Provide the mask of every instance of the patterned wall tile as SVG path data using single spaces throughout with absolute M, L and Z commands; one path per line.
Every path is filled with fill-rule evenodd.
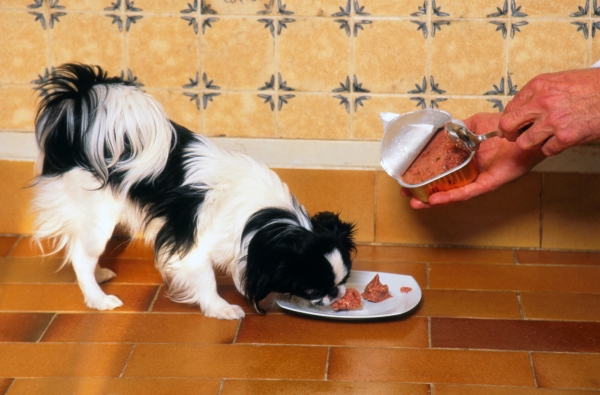
M 133 3 L 133 6 L 141 8 L 144 12 L 166 14 L 178 14 L 185 10 L 189 10 L 195 7 L 198 11 L 200 8 L 200 0 L 162 0 L 158 1 L 154 0 L 135 0 L 135 2 L 128 0 L 130 4 Z M 112 2 L 116 0 L 108 0 Z M 211 4 L 210 0 L 207 2 Z M 127 0 L 120 0 L 125 1 Z
M 468 1 L 458 0 L 437 0 L 437 5 L 441 7 L 454 18 L 485 18 L 491 15 L 502 16 L 506 16 L 507 12 L 503 11 L 508 9 L 508 0 L 472 0 Z
M 571 0 L 549 1 L 523 0 L 511 0 L 516 2 L 517 5 L 521 7 L 521 11 L 527 14 L 531 17 L 558 17 L 565 18 L 574 13 L 589 15 L 589 11 L 592 1 L 593 0 Z
M 425 0 L 364 0 L 360 2 L 365 6 L 364 11 L 373 16 L 398 16 L 403 17 L 425 15 L 430 2 Z
M 350 117 L 343 104 L 332 95 L 324 94 L 297 94 L 282 110 L 278 112 L 277 123 L 278 137 L 308 139 L 345 139 L 349 138 L 349 131 Z
M 274 137 L 275 125 L 275 112 L 269 108 L 260 97 L 253 93 L 235 93 L 223 92 L 214 101 L 209 104 L 207 108 L 202 114 L 202 133 L 211 136 L 244 137 Z
M 506 52 L 505 39 L 494 31 L 494 27 L 484 20 L 453 20 L 431 40 L 431 63 L 430 72 L 449 95 L 459 94 L 466 95 L 482 95 L 487 91 L 505 75 L 506 65 Z
M 66 8 L 66 15 L 51 31 L 50 35 L 52 42 L 50 50 L 53 63 L 57 65 L 68 62 L 77 62 L 100 65 L 112 75 L 118 75 L 123 68 L 124 63 L 123 54 L 124 35 L 111 26 L 111 21 L 101 14 L 71 12 Z M 73 34 L 74 30 L 78 34 Z
M 275 55 L 274 40 L 267 29 L 255 19 L 223 17 L 201 35 L 202 61 L 201 70 L 209 76 L 224 90 L 256 90 L 275 74 Z
M 407 20 L 376 20 L 355 38 L 354 61 L 354 72 L 372 92 L 381 93 L 398 93 L 405 94 L 421 81 L 427 70 L 427 60 L 426 41 L 421 32 L 417 31 L 416 25 Z
M 256 0 L 252 1 L 244 0 L 201 0 L 201 3 L 204 3 L 206 7 L 209 7 L 218 14 L 223 15 L 248 15 L 267 14 L 272 14 L 279 4 L 276 3 L 281 3 L 281 7 L 285 7 L 285 0 Z
M 35 22 L 33 17 L 25 11 L 18 11 L 8 10 L 0 13 L 0 37 L 2 37 L 2 43 L 0 47 L 0 83 L 21 84 L 30 82 L 36 74 L 42 71 L 47 59 L 46 52 L 48 37 L 38 24 Z
M 337 87 L 339 82 L 344 80 L 350 73 L 350 39 L 337 23 L 331 19 L 309 18 L 296 18 L 294 22 L 277 36 L 278 44 L 277 68 L 288 83 L 298 91 L 327 92 Z
M 199 46 L 197 37 L 194 33 L 179 16 L 164 16 L 148 15 L 136 22 L 126 34 L 128 42 L 127 50 L 128 66 L 143 84 L 149 87 L 174 88 L 181 88 L 183 76 L 194 76 L 199 67 Z
M 196 107 L 195 102 L 188 96 L 183 95 L 180 90 L 154 89 L 150 88 L 145 90 L 157 99 L 163 106 L 170 119 L 179 124 L 195 132 L 200 132 L 200 119 L 202 111 Z
M 296 16 L 330 17 L 342 13 L 346 14 L 348 9 L 349 0 L 288 0 L 284 2 L 286 6 L 286 11 L 291 11 Z
M 529 20 L 527 25 L 521 27 L 521 31 L 516 34 L 513 39 L 509 39 L 509 49 L 508 72 L 512 77 L 513 82 L 521 87 L 532 78 L 541 73 L 554 72 L 563 70 L 583 68 L 589 64 L 587 52 L 588 42 L 581 31 L 577 31 L 577 28 L 568 21 L 548 20 Z
M 469 117 L 474 114 L 481 112 L 501 112 L 511 98 L 503 95 L 492 99 L 473 98 L 455 97 L 452 98 L 439 104 L 439 108 L 450 113 L 456 119 L 464 119 Z
M 31 88 L 27 85 L 19 86 L 6 86 L 0 85 L 0 129 L 9 130 L 33 130 L 33 120 L 35 115 L 34 110 L 36 98 Z
M 415 106 L 415 102 L 406 97 L 402 97 L 394 95 L 373 95 L 368 101 L 364 103 L 364 107 L 352 114 L 352 139 L 380 140 L 383 136 L 383 126 L 380 117 L 380 113 L 385 112 L 391 112 L 400 114 L 417 110 Z

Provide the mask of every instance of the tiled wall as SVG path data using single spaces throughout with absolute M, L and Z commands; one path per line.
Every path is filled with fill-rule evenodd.
M 445 109 L 460 119 L 479 111 L 500 111 L 521 87 L 537 73 L 588 67 L 600 57 L 600 7 L 595 0 L 533 1 L 529 0 L 173 0 L 0 0 L 0 133 L 32 133 L 35 104 L 34 86 L 53 72 L 54 67 L 68 61 L 99 64 L 111 73 L 137 82 L 163 104 L 173 119 L 193 130 L 211 136 L 377 142 L 383 135 L 378 113 L 385 111 L 404 112 L 426 107 Z M 363 242 L 497 246 L 600 250 L 597 175 L 532 174 L 489 195 L 464 204 L 422 212 L 411 210 L 394 180 L 377 169 L 354 171 L 279 169 L 279 173 L 311 211 L 326 209 L 337 211 L 359 224 L 359 240 Z M 26 211 L 32 190 L 22 188 L 30 180 L 32 163 L 0 161 L 0 233 L 30 233 L 32 218 Z
M 326 139 L 380 139 L 381 129 L 377 114 L 382 111 L 403 112 L 422 107 L 439 107 L 463 118 L 477 111 L 498 111 L 532 77 L 542 72 L 589 67 L 600 55 L 600 39 L 594 37 L 600 25 L 600 8 L 589 0 L 538 1 L 534 0 L 215 0 L 114 0 L 1 0 L 0 5 L 0 91 L 0 130 L 31 130 L 33 109 L 31 102 L 31 84 L 44 79 L 57 65 L 69 61 L 99 64 L 112 73 L 135 80 L 160 99 L 174 119 L 196 131 L 210 135 Z

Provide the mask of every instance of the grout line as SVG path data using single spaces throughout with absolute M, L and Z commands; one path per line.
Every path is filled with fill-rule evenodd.
M 530 363 L 532 374 L 534 382 L 534 386 L 537 388 L 539 388 L 536 376 L 533 362 L 532 353 L 530 352 L 528 352 Z
M 24 238 L 24 236 L 20 234 L 15 242 L 9 250 L 6 256 L 7 257 L 11 257 L 12 254 L 16 248 L 21 242 Z
M 429 270 L 430 272 L 429 262 L 427 262 L 425 263 L 426 267 L 426 288 L 429 289 L 430 287 Z
M 42 333 L 36 342 L 37 343 L 39 343 L 42 339 L 55 319 L 57 317 L 58 313 L 54 313 L 54 314 L 49 322 L 47 326 Z
M 522 304 L 521 298 L 520 291 L 516 293 L 517 297 L 517 299 L 519 307 L 521 318 L 522 319 L 524 320 L 525 318 L 523 309 Z
M 539 194 L 540 198 L 539 197 L 540 203 L 539 224 L 539 248 L 542 248 L 543 242 L 543 206 L 544 202 L 543 195 L 545 176 L 542 172 L 541 178 L 541 182 Z
M 12 387 L 16 380 L 16 378 L 12 378 L 12 381 L 11 382 L 6 389 L 7 390 L 3 393 L 4 395 L 8 394 L 11 388 Z
M 159 284 L 155 292 L 155 294 L 146 312 L 152 312 L 154 305 L 158 298 L 158 296 L 163 285 L 164 284 Z
M 133 344 L 133 346 L 130 353 L 125 362 L 123 368 L 118 377 L 121 378 L 123 377 L 123 374 L 126 368 L 127 367 L 131 357 L 135 349 L 137 344 Z
M 431 317 L 427 317 L 428 323 L 428 348 L 433 348 L 432 346 L 431 323 Z
M 217 395 L 221 395 L 222 393 L 223 387 L 224 389 L 225 379 L 221 379 L 221 381 L 219 389 L 217 393 Z
M 236 332 L 232 341 L 232 344 L 236 344 L 237 340 L 241 327 L 243 319 L 243 318 L 238 320 L 238 325 L 236 331 Z
M 430 383 L 429 386 L 429 395 L 435 395 L 435 387 L 434 383 Z
M 516 250 L 513 249 L 512 252 L 513 258 L 513 262 L 515 265 L 519 265 L 519 263 L 517 257 Z
M 324 375 L 324 380 L 326 381 L 330 380 L 328 378 L 328 374 L 330 358 L 331 350 L 331 346 L 329 346 L 328 349 L 326 363 Z

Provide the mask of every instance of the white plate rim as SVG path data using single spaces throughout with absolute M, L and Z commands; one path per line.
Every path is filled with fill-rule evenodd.
M 352 270 L 347 283 L 352 284 L 352 279 L 360 276 L 370 279 L 362 285 L 362 289 L 358 289 L 360 293 L 369 281 L 377 274 L 380 274 L 380 279 L 383 284 L 387 284 L 392 279 L 401 283 L 401 286 L 407 286 L 413 289 L 407 294 L 403 294 L 405 298 L 408 298 L 403 309 L 398 308 L 388 312 L 379 314 L 369 314 L 365 315 L 363 311 L 349 311 L 333 312 L 331 308 L 322 307 L 325 311 L 315 307 L 308 309 L 295 303 L 289 295 L 279 295 L 276 301 L 277 305 L 285 311 L 311 316 L 339 320 L 369 320 L 386 318 L 400 316 L 408 313 L 419 305 L 422 295 L 421 289 L 416 281 L 412 276 L 387 272 Z M 400 294 L 399 290 L 390 289 L 390 293 L 396 297 Z M 363 309 L 371 303 L 363 300 Z M 300 300 L 302 304 L 309 304 L 309 301 Z

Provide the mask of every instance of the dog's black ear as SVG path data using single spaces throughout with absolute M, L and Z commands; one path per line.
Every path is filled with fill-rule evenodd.
M 318 235 L 330 234 L 340 241 L 346 250 L 350 252 L 356 252 L 355 235 L 356 227 L 354 223 L 342 221 L 338 216 L 340 215 L 327 211 L 317 213 L 311 217 L 311 222 L 313 227 L 313 231 Z

